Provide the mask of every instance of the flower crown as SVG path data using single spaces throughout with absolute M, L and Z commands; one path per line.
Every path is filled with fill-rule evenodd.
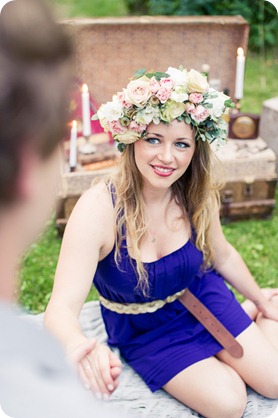
M 210 142 L 217 141 L 217 146 L 226 142 L 227 138 L 226 124 L 222 117 L 228 107 L 234 107 L 234 104 L 229 96 L 217 91 L 210 87 L 206 77 L 197 71 L 192 69 L 188 72 L 186 69 L 169 67 L 166 72 L 155 72 L 147 73 L 145 69 L 141 69 L 136 72 L 126 88 L 114 95 L 112 101 L 102 104 L 93 119 L 99 119 L 101 125 L 106 132 L 111 132 L 113 137 L 118 143 L 118 147 L 121 152 L 127 144 L 131 144 L 144 136 L 149 123 L 159 124 L 160 122 L 169 123 L 175 119 L 191 125 L 195 128 L 195 139 Z

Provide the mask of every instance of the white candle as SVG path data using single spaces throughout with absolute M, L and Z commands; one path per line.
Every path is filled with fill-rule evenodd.
M 82 113 L 83 127 L 82 132 L 83 130 L 83 137 L 87 137 L 91 135 L 91 127 L 90 108 L 90 100 L 89 96 L 88 87 L 86 84 L 83 84 L 82 89 Z
M 240 46 L 237 50 L 237 56 L 236 71 L 235 90 L 235 98 L 238 99 L 242 99 L 243 97 L 244 76 L 245 64 L 245 58 L 243 49 Z
M 70 168 L 75 168 L 77 163 L 77 123 L 74 119 L 72 122 L 70 141 L 70 145 L 69 164 Z

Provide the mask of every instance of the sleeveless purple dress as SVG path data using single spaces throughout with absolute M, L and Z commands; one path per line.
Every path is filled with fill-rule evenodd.
M 177 299 L 152 313 L 140 314 L 119 314 L 111 311 L 101 305 L 102 314 L 108 336 L 108 344 L 119 348 L 122 355 L 130 366 L 140 375 L 153 392 L 159 389 L 180 372 L 191 365 L 199 361 L 210 357 L 221 351 L 222 347 L 211 335 Z M 222 277 L 214 270 L 204 272 L 200 269 L 202 262 L 202 254 L 190 239 L 184 246 L 170 254 L 156 261 L 144 264 L 148 274 L 150 287 L 149 296 L 145 297 L 139 289 L 135 289 L 138 281 L 132 264 L 135 261 L 130 258 L 124 241 L 121 250 L 122 259 L 118 270 L 114 260 L 114 249 L 98 265 L 94 280 L 94 284 L 101 295 L 110 300 L 121 303 L 139 303 L 165 298 L 187 287 L 204 303 L 232 334 L 236 337 L 250 325 L 252 321 L 242 308 L 226 285 Z

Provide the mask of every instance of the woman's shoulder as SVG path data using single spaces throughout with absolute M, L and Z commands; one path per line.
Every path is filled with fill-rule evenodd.
M 102 180 L 99 181 L 99 182 L 92 184 L 92 186 L 83 193 L 80 198 L 78 202 L 79 204 L 83 206 L 83 205 L 89 208 L 93 207 L 94 208 L 101 207 L 104 211 L 105 207 L 109 208 L 113 208 L 111 193 L 107 184 Z
M 113 204 L 111 194 L 105 182 L 100 180 L 98 183 L 94 184 L 80 196 L 74 208 L 71 216 L 84 219 L 93 219 L 96 221 L 101 221 L 102 219 L 106 219 L 106 223 L 109 219 L 113 220 L 114 212 L 113 208 Z

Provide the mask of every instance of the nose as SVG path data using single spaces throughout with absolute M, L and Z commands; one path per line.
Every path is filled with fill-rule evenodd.
M 172 163 L 173 161 L 172 144 L 168 143 L 164 143 L 161 148 L 158 156 L 159 160 L 165 164 L 166 165 Z

